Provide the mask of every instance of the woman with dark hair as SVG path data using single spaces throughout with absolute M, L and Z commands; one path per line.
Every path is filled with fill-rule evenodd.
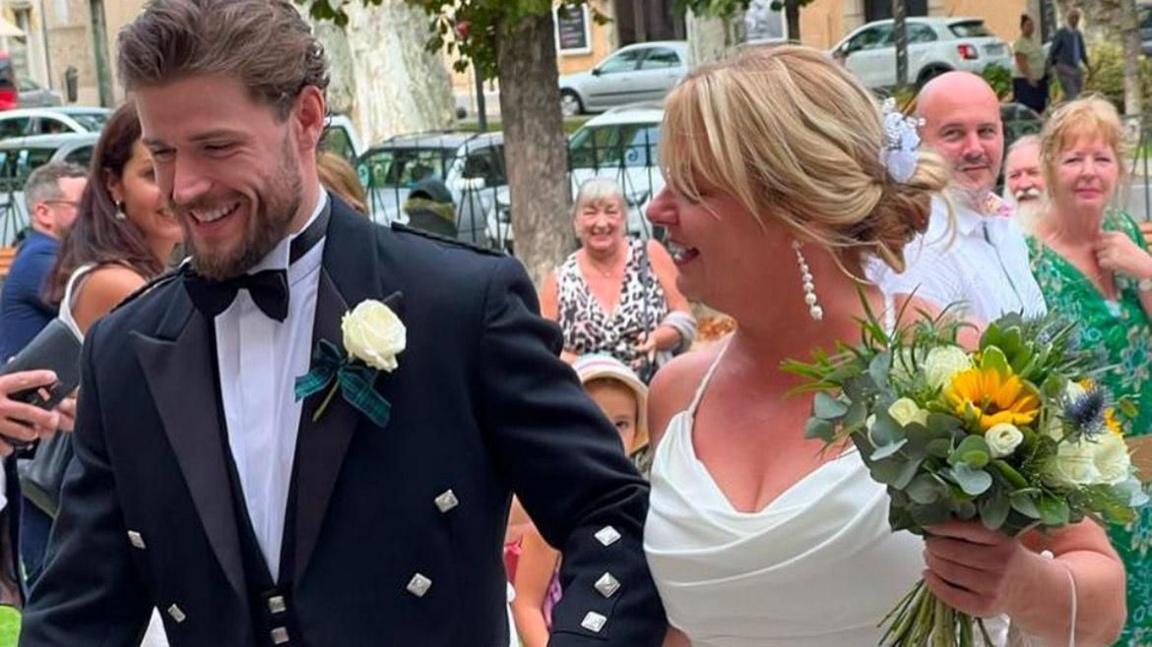
M 63 242 L 54 268 L 47 284 L 47 301 L 61 304 L 62 316 L 73 316 L 81 332 L 146 282 L 164 271 L 176 246 L 183 238 L 182 228 L 166 207 L 164 198 L 156 185 L 150 154 L 141 141 L 141 129 L 134 106 L 126 104 L 115 112 L 103 130 L 94 152 L 88 183 L 81 200 L 78 217 Z
M 164 197 L 156 184 L 151 157 L 141 140 L 141 127 L 134 106 L 129 103 L 119 108 L 108 121 L 95 147 L 87 185 L 81 199 L 76 220 L 62 242 L 56 263 L 46 284 L 46 301 L 59 305 L 59 315 L 83 336 L 93 323 L 150 280 L 165 271 L 176 247 L 183 240 L 183 230 L 167 208 Z M 28 504 L 25 508 L 21 525 L 21 552 L 29 589 L 40 574 L 52 521 L 47 513 Z M 153 647 L 167 645 L 155 613 L 144 644 Z

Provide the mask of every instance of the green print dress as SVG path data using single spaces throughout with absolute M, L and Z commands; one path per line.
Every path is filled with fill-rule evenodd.
M 1125 435 L 1146 435 L 1152 432 L 1152 327 L 1142 307 L 1136 281 L 1117 275 L 1118 300 L 1114 302 L 1105 299 L 1087 278 L 1072 264 L 1037 240 L 1028 239 L 1032 270 L 1051 311 L 1061 312 L 1079 323 L 1084 345 L 1104 348 L 1110 364 L 1117 367 L 1100 380 L 1117 396 L 1125 395 L 1137 399 L 1140 414 L 1126 424 Z M 1145 508 L 1137 521 L 1127 527 L 1110 527 L 1109 532 L 1114 546 L 1123 558 L 1128 572 L 1127 587 L 1128 620 L 1118 645 L 1132 647 L 1152 645 L 1152 554 L 1152 509 Z M 1103 230 L 1124 232 L 1142 248 L 1147 249 L 1138 227 L 1126 213 L 1110 212 L 1104 217 Z

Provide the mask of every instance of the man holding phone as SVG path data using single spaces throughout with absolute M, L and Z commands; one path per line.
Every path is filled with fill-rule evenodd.
M 0 375 L 0 456 L 9 457 L 16 448 L 14 444 L 26 444 L 59 430 L 72 431 L 76 402 L 74 398 L 67 398 L 54 410 L 47 410 L 22 402 L 18 395 L 28 390 L 49 387 L 56 382 L 56 375 L 50 370 L 32 370 Z M 5 459 L 2 470 L 3 477 L 0 481 L 0 527 L 4 528 L 0 536 L 0 604 L 19 605 L 23 602 L 18 553 L 13 547 L 17 546 L 17 524 L 13 522 L 13 508 L 8 506 L 8 492 L 19 494 L 14 461 Z

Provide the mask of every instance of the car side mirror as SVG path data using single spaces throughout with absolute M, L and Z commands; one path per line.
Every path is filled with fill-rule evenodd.
M 603 73 L 601 69 L 598 67 L 594 68 L 589 72 L 594 76 L 599 76 Z

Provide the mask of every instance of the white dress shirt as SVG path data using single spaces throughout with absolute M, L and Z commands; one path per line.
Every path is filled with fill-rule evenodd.
M 1026 242 L 1014 218 L 1004 215 L 984 215 L 959 204 L 954 206 L 955 218 L 954 228 L 949 228 L 947 204 L 938 196 L 933 201 L 928 230 L 914 239 L 905 249 L 906 271 L 899 274 L 875 258 L 868 265 L 867 274 L 887 296 L 912 294 L 941 308 L 961 303 L 965 313 L 984 324 L 1010 312 L 1021 312 L 1034 317 L 1046 313 L 1046 305 L 1040 289 L 1031 272 Z
M 287 269 L 290 293 L 288 315 L 282 323 L 268 317 L 257 306 L 247 290 L 240 290 L 234 302 L 214 320 L 222 401 L 230 448 L 254 532 L 274 581 L 278 580 L 283 530 L 302 406 L 294 396 L 295 379 L 309 371 L 316 304 L 324 244 L 323 238 L 294 263 L 290 263 L 290 245 L 297 232 L 283 240 L 248 273 L 271 269 Z M 328 198 L 322 189 L 314 212 L 302 231 L 321 214 Z

